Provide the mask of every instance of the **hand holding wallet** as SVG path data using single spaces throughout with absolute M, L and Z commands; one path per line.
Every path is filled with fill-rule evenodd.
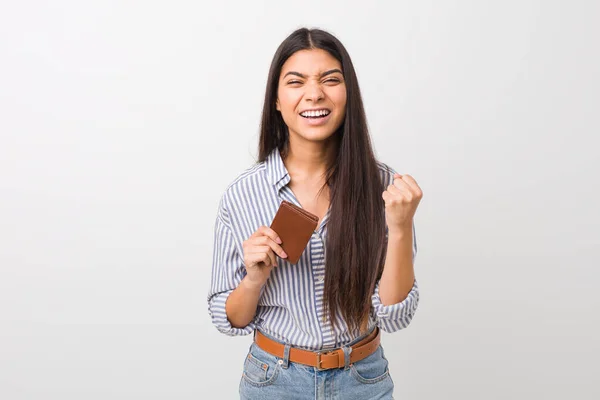
M 290 202 L 283 200 L 271 224 L 270 228 L 274 230 L 282 240 L 281 246 L 288 256 L 286 260 L 293 264 L 297 263 L 317 226 L 318 220 L 317 216 Z

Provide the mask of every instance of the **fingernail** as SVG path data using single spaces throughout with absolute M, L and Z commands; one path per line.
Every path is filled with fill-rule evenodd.
M 282 257 L 287 258 L 287 254 L 283 251 L 282 252 Z
M 277 236 L 276 241 L 279 245 L 280 244 L 282 243 L 282 240 L 278 237 Z

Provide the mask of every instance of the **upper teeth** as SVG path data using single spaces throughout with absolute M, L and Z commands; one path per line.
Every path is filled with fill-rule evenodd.
M 314 117 L 328 115 L 330 111 L 326 110 L 317 110 L 315 111 L 305 111 L 301 113 L 302 116 L 307 117 Z

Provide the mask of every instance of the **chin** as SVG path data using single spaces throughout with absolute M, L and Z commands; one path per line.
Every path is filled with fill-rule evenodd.
M 308 130 L 300 131 L 299 134 L 303 139 L 311 141 L 323 141 L 327 140 L 332 137 L 335 133 L 337 129 L 326 129 L 324 126 L 323 128 L 312 130 Z

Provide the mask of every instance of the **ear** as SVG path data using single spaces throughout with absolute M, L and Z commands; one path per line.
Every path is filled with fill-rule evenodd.
M 277 99 L 276 102 L 276 108 L 279 112 L 280 110 L 280 106 L 279 99 Z

